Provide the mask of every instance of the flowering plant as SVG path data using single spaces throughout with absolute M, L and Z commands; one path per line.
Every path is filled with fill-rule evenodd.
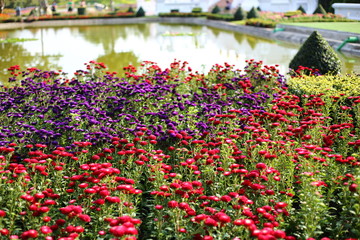
M 59 72 L 41 70 L 32 68 L 22 71 L 20 65 L 9 68 L 12 84 L 1 89 L 0 116 L 0 236 L 13 239 L 186 239 L 360 239 L 360 219 L 359 106 L 359 92 L 347 88 L 346 77 L 329 79 L 325 76 L 313 76 L 306 78 L 306 82 L 333 82 L 333 91 L 316 93 L 306 84 L 299 84 L 305 78 L 293 78 L 288 84 L 275 66 L 264 66 L 261 61 L 249 60 L 245 69 L 234 69 L 231 64 L 215 65 L 207 75 L 193 72 L 186 62 L 174 61 L 169 68 L 162 69 L 153 62 L 145 62 L 141 70 L 128 66 L 123 77 L 114 72 L 106 72 L 104 63 L 91 62 L 84 71 L 80 71 L 71 79 Z M 349 77 L 357 81 L 358 75 Z

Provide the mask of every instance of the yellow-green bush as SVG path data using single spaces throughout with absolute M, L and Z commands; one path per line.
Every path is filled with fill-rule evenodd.
M 360 119 L 360 105 L 359 101 L 360 91 L 360 74 L 351 73 L 353 74 L 330 76 L 331 75 L 295 77 L 287 81 L 290 92 L 300 97 L 302 104 L 305 104 L 307 99 L 312 96 L 320 97 L 326 103 L 326 107 L 323 108 L 323 114 L 330 117 L 330 119 L 337 120 L 341 118 L 346 118 L 350 116 L 354 117 L 354 122 L 359 125 Z M 343 113 L 347 111 L 347 115 Z M 353 109 L 350 112 L 349 109 Z
M 284 13 L 285 18 L 286 17 L 289 17 L 297 15 L 301 15 L 302 13 L 302 11 L 301 10 L 297 10 L 295 11 L 289 11 Z
M 353 73 L 351 74 L 341 75 L 329 76 L 331 75 L 313 76 L 305 76 L 292 78 L 288 80 L 288 86 L 291 91 L 297 95 L 301 95 L 306 94 L 306 95 L 317 94 L 323 94 L 328 97 L 333 96 L 339 97 L 343 99 L 353 96 L 360 96 L 360 75 Z
M 258 18 L 251 18 L 253 19 L 248 19 L 245 24 L 251 26 L 261 27 L 270 28 L 275 28 L 277 23 L 275 21 L 271 20 L 266 20 Z

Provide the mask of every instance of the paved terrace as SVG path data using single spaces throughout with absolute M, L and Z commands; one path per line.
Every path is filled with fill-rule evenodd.
M 26 23 L 27 22 L 13 23 L 0 23 L 0 29 L 13 29 L 39 27 L 57 27 L 72 26 L 95 25 L 112 25 L 125 24 L 148 23 L 152 22 L 169 23 L 192 24 L 208 26 L 231 31 L 243 33 L 267 39 L 279 40 L 296 44 L 302 44 L 314 30 L 318 31 L 329 43 L 335 50 L 341 45 L 343 41 L 349 37 L 358 37 L 360 40 L 360 34 L 356 34 L 347 32 L 334 31 L 286 25 L 279 24 L 277 27 L 284 30 L 275 32 L 272 29 L 240 25 L 222 21 L 209 20 L 202 18 L 173 18 L 169 17 L 165 18 L 155 17 L 150 17 L 148 18 L 121 18 L 99 19 L 88 19 L 66 20 L 59 20 L 37 21 Z M 360 43 L 348 43 L 340 50 L 343 52 L 352 55 L 360 56 Z

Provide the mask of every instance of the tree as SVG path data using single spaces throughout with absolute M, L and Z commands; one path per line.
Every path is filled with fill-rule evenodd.
M 298 9 L 296 9 L 302 12 L 302 13 L 306 13 L 305 9 L 300 5 Z
M 234 20 L 242 20 L 246 19 L 246 12 L 240 7 L 239 7 L 234 14 Z
M 314 69 L 318 69 L 321 74 L 338 74 L 341 69 L 341 62 L 339 58 L 333 49 L 323 37 L 315 30 L 303 44 L 297 53 L 291 61 L 289 65 L 290 69 L 297 70 L 301 66 L 310 68 Z
M 144 17 L 145 16 L 145 12 L 141 6 L 136 13 L 136 17 Z
M 254 7 L 253 6 L 249 12 L 248 11 L 247 17 L 248 19 L 255 18 L 259 18 L 260 14 L 259 16 L 259 11 Z
M 217 14 L 221 11 L 219 7 L 217 5 L 212 9 L 211 13 L 213 14 Z
M 325 15 L 328 13 L 326 11 L 320 3 L 316 9 L 313 14 L 321 14 Z

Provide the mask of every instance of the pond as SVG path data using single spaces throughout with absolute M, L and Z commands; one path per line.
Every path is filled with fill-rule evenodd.
M 227 63 L 232 64 L 241 69 L 245 66 L 245 60 L 251 59 L 262 60 L 264 64 L 271 65 L 279 64 L 281 73 L 285 74 L 288 70 L 289 63 L 298 50 L 299 46 L 291 44 L 267 40 L 248 35 L 226 31 L 204 26 L 155 23 L 142 24 L 68 27 L 46 28 L 34 28 L 0 31 L 0 38 L 34 38 L 38 40 L 12 43 L 0 43 L 0 82 L 6 82 L 8 77 L 6 69 L 13 65 L 20 65 L 22 69 L 29 67 L 34 67 L 44 70 L 62 70 L 71 75 L 77 70 L 85 70 L 84 64 L 92 60 L 105 63 L 111 71 L 121 72 L 123 67 L 129 65 L 139 66 L 144 61 L 153 61 L 163 68 L 169 67 L 170 63 L 175 59 L 188 62 L 194 71 L 206 72 L 215 64 L 222 64 Z M 360 71 L 360 57 L 340 55 L 343 65 L 343 72 Z

